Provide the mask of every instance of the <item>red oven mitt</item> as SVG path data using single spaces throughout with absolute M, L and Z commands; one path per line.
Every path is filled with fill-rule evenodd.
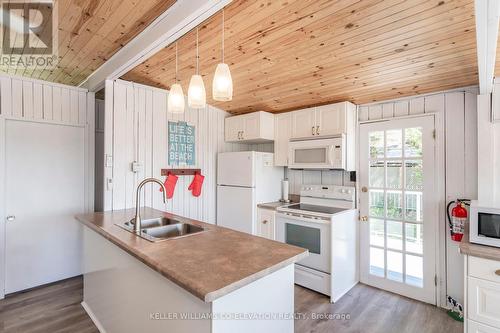
M 168 199 L 172 198 L 174 193 L 175 188 L 178 178 L 179 177 L 174 174 L 169 173 L 167 176 L 167 177 L 164 182 L 164 185 L 166 189 L 166 195 Z M 160 191 L 162 191 L 162 189 L 160 186 Z
M 198 197 L 200 196 L 204 179 L 205 177 L 202 175 L 198 173 L 195 173 L 194 177 L 190 185 L 189 184 L 188 190 L 191 190 L 193 195 L 193 196 Z

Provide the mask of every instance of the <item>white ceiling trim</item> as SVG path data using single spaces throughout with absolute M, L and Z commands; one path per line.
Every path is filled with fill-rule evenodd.
M 480 94 L 487 94 L 492 92 L 493 86 L 493 81 L 496 57 L 500 12 L 500 0 L 475 0 L 476 35 L 477 45 L 478 67 Z
M 117 79 L 150 57 L 161 49 L 175 41 L 229 4 L 232 0 L 179 0 L 162 14 L 145 29 L 103 64 L 78 86 L 94 91 L 102 89 L 106 79 L 113 80 Z

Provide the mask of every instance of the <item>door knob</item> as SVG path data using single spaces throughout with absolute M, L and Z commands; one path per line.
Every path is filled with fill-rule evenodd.
M 10 215 L 6 217 L 6 220 L 10 222 L 15 220 L 16 217 L 12 215 Z
M 500 276 L 500 269 L 499 269 L 495 271 L 495 274 L 499 276 Z
M 268 221 L 267 220 L 263 220 L 262 222 L 263 224 L 267 224 Z
M 366 186 L 363 186 L 361 190 L 362 192 L 366 193 L 368 190 Z
M 359 218 L 361 219 L 360 220 L 363 222 L 367 222 L 368 220 L 368 216 L 363 216 Z

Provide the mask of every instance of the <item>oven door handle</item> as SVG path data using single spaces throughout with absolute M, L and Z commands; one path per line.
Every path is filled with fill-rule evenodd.
M 319 219 L 311 218 L 303 216 L 292 215 L 284 212 L 277 212 L 276 215 L 277 218 L 280 217 L 284 218 L 298 221 L 309 222 L 319 224 L 329 224 L 330 220 Z

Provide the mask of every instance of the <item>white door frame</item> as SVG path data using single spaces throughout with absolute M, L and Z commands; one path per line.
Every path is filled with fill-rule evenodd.
M 85 137 L 84 147 L 85 153 L 85 208 L 88 213 L 94 210 L 94 164 L 95 116 L 94 112 L 95 108 L 94 93 L 88 93 L 87 98 L 87 120 L 85 125 L 80 125 L 70 124 L 54 121 L 27 119 L 10 116 L 6 116 L 0 115 L 0 247 L 1 251 L 0 256 L 0 300 L 5 298 L 5 280 L 6 274 L 5 270 L 6 240 L 6 225 L 5 221 L 6 213 L 5 209 L 6 199 L 5 159 L 6 143 L 6 121 L 24 121 L 45 124 L 54 124 L 63 126 L 80 127 L 84 127 Z
M 446 214 L 445 209 L 445 143 L 444 141 L 445 135 L 443 116 L 439 113 L 430 113 L 395 117 L 362 121 L 358 121 L 357 128 L 357 143 L 356 147 L 357 163 L 357 170 L 358 175 L 361 168 L 360 149 L 361 145 L 360 134 L 360 125 L 370 123 L 383 122 L 413 118 L 428 117 L 432 117 L 434 121 L 435 136 L 434 159 L 435 171 L 434 175 L 435 181 L 435 194 L 434 199 L 436 207 L 434 211 L 438 212 L 437 221 L 435 225 L 435 269 L 437 284 L 435 289 L 436 293 L 436 305 L 439 307 L 446 307 L 447 286 L 446 275 L 446 246 L 447 224 L 445 218 Z M 360 194 L 360 184 L 358 180 L 357 185 L 357 190 Z M 358 261 L 359 267 L 359 271 L 361 271 L 361 260 Z M 358 194 L 358 207 L 360 207 L 360 197 Z M 361 245 L 359 241 L 360 247 L 358 250 L 361 254 Z

